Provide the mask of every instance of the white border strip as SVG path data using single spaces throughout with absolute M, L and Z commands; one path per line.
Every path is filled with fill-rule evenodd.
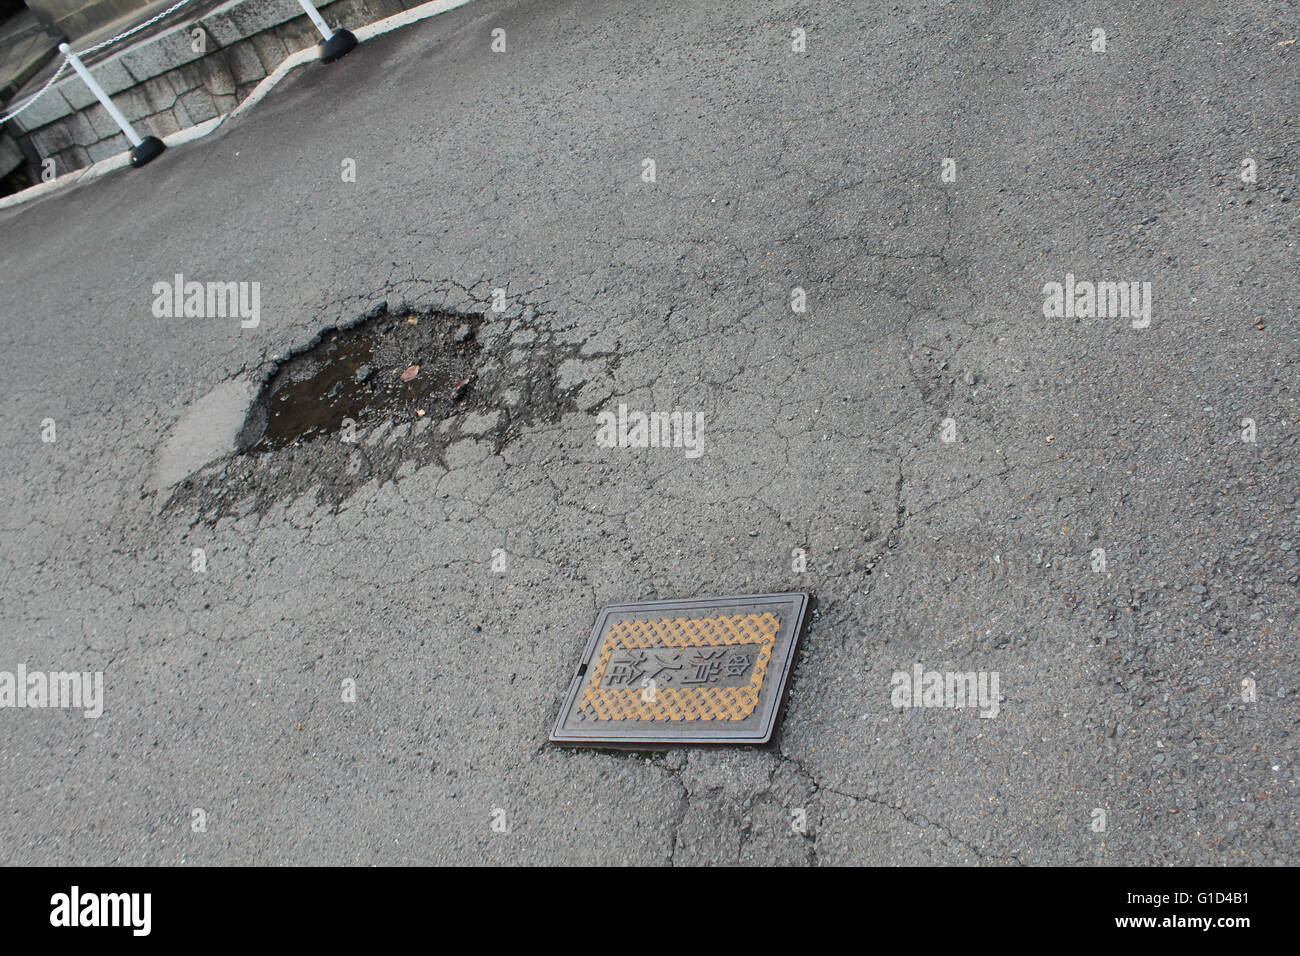
M 226 121 L 242 114 L 264 99 L 279 82 L 293 70 L 307 63 L 318 61 L 317 48 L 313 45 L 291 55 L 279 64 L 273 72 L 262 79 L 250 94 L 230 112 L 162 138 L 169 148 L 197 140 L 211 133 Z M 28 188 L 10 196 L 0 198 L 0 210 L 34 200 L 59 189 L 96 178 L 129 165 L 129 152 L 124 152 L 93 164 Z M 360 43 L 392 31 L 430 18 L 468 4 L 472 0 L 432 0 L 429 2 L 359 28 L 353 32 Z

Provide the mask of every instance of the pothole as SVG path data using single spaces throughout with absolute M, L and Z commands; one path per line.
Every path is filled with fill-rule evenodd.
M 386 306 L 350 326 L 325 330 L 303 349 L 272 368 L 251 403 L 238 436 L 235 453 L 195 473 L 176 486 L 166 510 L 212 523 L 224 516 L 265 512 L 275 501 L 316 488 L 322 501 L 335 506 L 365 482 L 393 480 L 401 469 L 444 460 L 446 448 L 467 438 L 490 443 L 497 454 L 532 423 L 554 421 L 573 408 L 582 382 L 560 385 L 557 370 L 576 355 L 581 345 L 558 341 L 553 330 L 518 319 L 512 322 L 490 314 L 414 311 L 388 312 Z
M 345 427 L 359 431 L 379 417 L 441 420 L 472 404 L 482 346 L 478 336 L 483 317 L 434 312 L 403 317 L 384 316 L 352 328 L 325 332 L 319 344 L 291 358 L 276 369 L 252 405 L 239 437 L 239 451 L 260 454 L 342 431 Z

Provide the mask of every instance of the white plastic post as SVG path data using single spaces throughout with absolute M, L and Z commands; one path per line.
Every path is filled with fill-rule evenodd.
M 130 141 L 133 147 L 139 147 L 143 141 L 131 124 L 112 102 L 106 93 L 72 50 L 68 43 L 61 43 L 58 48 L 68 59 L 72 66 Z
M 308 16 L 313 22 L 324 39 L 328 40 L 332 35 L 333 31 L 328 26 L 322 16 L 314 5 L 308 0 L 299 0 L 300 4 Z

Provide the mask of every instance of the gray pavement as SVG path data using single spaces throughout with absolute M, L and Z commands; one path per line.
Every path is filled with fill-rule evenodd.
M 364 44 L 340 63 L 303 67 L 241 119 L 154 162 L 0 213 L 1 669 L 104 671 L 104 716 L 52 709 L 0 709 L 0 863 L 1295 864 L 1300 546 L 1297 373 L 1297 16 L 1293 3 L 478 3 Z M 221 458 L 173 489 L 150 490 L 176 461 L 176 423 L 267 374 L 272 361 L 385 302 L 394 316 L 432 307 L 485 313 L 484 336 L 522 403 L 551 375 L 564 393 L 508 432 L 459 421 L 434 443 L 367 430 L 368 470 L 346 482 L 337 440 L 306 443 L 282 459 Z M 817 595 L 779 738 L 771 747 L 628 754 L 554 749 L 545 740 L 598 607 L 617 601 L 797 589 Z M 704 412 L 704 454 L 598 446 L 596 412 L 617 406 Z M 1000 674 L 1000 712 L 891 706 L 891 675 L 914 666 Z M 152 286 L 179 273 L 198 281 L 261 282 L 261 320 L 154 317 Z M 1151 284 L 1151 319 L 1045 317 L 1044 286 L 1066 278 Z M 490 312 L 493 288 L 508 290 L 506 313 Z

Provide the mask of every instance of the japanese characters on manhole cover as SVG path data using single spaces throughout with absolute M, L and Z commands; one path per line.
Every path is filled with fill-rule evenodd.
M 607 606 L 600 614 L 551 735 L 551 742 L 608 746 L 705 743 L 765 744 L 772 737 L 808 603 L 804 592 L 648 602 Z

